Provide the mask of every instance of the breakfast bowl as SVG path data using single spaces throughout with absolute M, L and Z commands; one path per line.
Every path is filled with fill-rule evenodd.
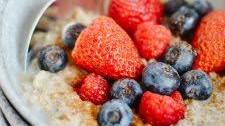
M 63 45 L 61 37 L 63 36 L 63 32 L 68 24 L 72 24 L 78 22 L 88 26 L 93 20 L 101 15 L 107 15 L 107 12 L 109 1 L 97 0 L 68 0 L 67 2 L 61 1 L 57 3 L 53 0 L 44 0 L 34 1 L 24 0 L 16 1 L 11 0 L 3 2 L 4 7 L 0 13 L 2 13 L 0 20 L 0 85 L 9 100 L 18 111 L 31 125 L 41 126 L 54 125 L 52 126 L 62 125 L 71 126 L 69 125 L 80 126 L 84 126 L 89 125 L 93 126 L 98 125 L 97 118 L 98 113 L 101 109 L 101 105 L 96 105 L 90 102 L 81 100 L 79 95 L 76 91 L 76 87 L 88 73 L 86 70 L 76 66 L 70 58 L 71 50 Z M 212 79 L 214 86 L 214 92 L 210 99 L 203 101 L 184 101 L 187 106 L 187 111 L 185 114 L 185 118 L 176 124 L 180 126 L 193 125 L 216 125 L 221 126 L 225 124 L 225 91 L 223 91 L 223 87 L 225 79 L 222 75 L 211 72 L 209 74 Z M 40 65 L 37 57 L 41 55 L 39 52 L 42 48 L 54 44 L 58 45 L 64 49 L 66 54 L 68 54 L 67 65 L 63 67 L 64 69 L 56 73 L 48 72 L 48 70 L 40 70 Z M 211 0 L 214 9 L 224 9 L 225 1 L 221 0 Z M 141 125 L 149 125 L 136 114 L 133 118 L 132 125 L 136 126 Z M 64 6 L 58 6 L 64 2 Z M 110 83 L 113 80 L 109 79 Z

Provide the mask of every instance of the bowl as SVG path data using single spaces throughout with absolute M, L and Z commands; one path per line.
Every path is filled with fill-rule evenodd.
M 25 119 L 33 125 L 42 126 L 49 125 L 44 115 L 34 108 L 30 106 L 23 94 L 21 87 L 21 79 L 19 78 L 26 70 L 26 59 L 27 51 L 31 37 L 36 26 L 41 16 L 44 12 L 55 0 L 33 0 L 35 1 L 27 0 L 19 0 L 21 1 L 13 0 L 4 1 L 0 6 L 0 14 L 2 13 L 0 20 L 0 80 L 0 84 L 4 92 L 12 104 Z M 211 0 L 211 2 L 215 8 L 221 9 L 225 9 L 225 0 Z M 95 6 L 95 11 L 103 11 L 103 6 L 99 0 L 94 0 L 97 2 Z M 86 8 L 89 9 L 87 5 L 79 4 Z M 83 1 L 91 2 L 87 0 Z

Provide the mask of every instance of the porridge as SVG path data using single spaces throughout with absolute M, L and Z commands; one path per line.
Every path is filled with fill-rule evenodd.
M 71 15 L 62 20 L 56 20 L 54 6 L 49 8 L 41 19 L 33 35 L 30 47 L 29 56 L 30 54 L 30 66 L 28 72 L 23 77 L 23 86 L 24 94 L 32 105 L 37 106 L 46 115 L 49 125 L 56 126 L 97 126 L 100 122 L 97 121 L 102 108 L 106 108 L 109 107 L 106 105 L 102 107 L 102 103 L 96 105 L 90 100 L 83 100 L 88 96 L 81 96 L 77 88 L 81 88 L 81 83 L 84 83 L 85 77 L 89 74 L 88 70 L 81 69 L 87 67 L 84 65 L 80 65 L 74 64 L 73 54 L 75 54 L 72 50 L 64 45 L 62 38 L 62 32 L 66 25 L 72 22 L 81 23 L 89 28 L 88 30 L 92 32 L 91 37 L 86 39 L 85 37 L 82 39 L 78 37 L 79 41 L 90 40 L 95 34 L 94 27 L 91 23 L 94 19 L 98 18 L 99 14 L 86 11 L 78 7 L 73 10 Z M 180 121 L 171 121 L 171 125 L 186 126 L 201 126 L 199 125 L 210 126 L 212 125 L 221 126 L 225 124 L 225 79 L 223 76 L 211 71 L 209 75 L 212 80 L 213 86 L 212 96 L 203 100 L 189 99 L 184 101 L 185 103 L 186 110 L 183 117 L 177 117 Z M 52 72 L 51 69 L 47 70 L 43 67 L 40 66 L 40 61 L 38 58 L 42 49 L 49 45 L 56 45 L 64 49 L 67 56 L 67 65 L 56 72 Z M 133 109 L 134 117 L 133 115 L 131 126 L 149 126 L 148 117 L 142 120 L 143 115 L 140 115 L 137 109 Z M 126 72 L 121 72 L 121 75 L 111 77 L 113 78 L 108 79 L 106 83 L 111 82 L 121 76 L 127 76 Z M 100 71 L 90 70 L 105 77 L 109 76 L 102 68 Z M 129 104 L 124 107 L 125 108 L 129 106 L 136 106 L 137 101 L 130 101 L 128 97 Z M 168 125 L 168 122 L 154 122 L 152 125 Z M 108 31 L 118 31 L 120 34 L 119 28 L 112 28 L 107 25 L 103 27 L 110 27 Z M 175 37 L 174 41 L 179 41 L 179 37 Z M 149 86 L 143 85 L 146 86 L 143 90 L 148 90 Z M 150 55 L 142 55 L 145 59 Z M 180 35 L 182 30 L 183 29 L 178 29 Z M 173 72 L 173 68 L 167 67 L 164 69 L 172 69 Z M 116 95 L 114 95 L 110 97 L 120 97 Z M 124 126 L 128 123 L 124 120 Z M 163 92 L 158 91 L 154 91 L 162 94 Z M 137 32 L 135 38 L 139 37 Z M 103 41 L 101 37 L 99 38 L 99 41 Z M 114 119 L 116 120 L 117 116 L 115 116 L 111 121 Z M 90 66 L 91 69 L 97 66 Z M 135 98 L 140 96 L 135 94 Z M 98 28 L 99 32 L 103 29 Z M 137 49 L 142 50 L 141 46 Z M 123 25 L 125 25 L 123 21 L 122 26 L 125 29 Z M 109 36 L 115 34 L 106 34 Z M 133 65 L 133 62 L 129 62 L 131 65 Z M 146 111 L 142 113 L 149 114 Z M 133 52 L 129 54 L 133 56 Z M 136 65 L 134 69 L 138 69 Z M 167 83 L 171 83 L 169 79 Z M 144 92 L 140 91 L 140 95 Z M 111 23 L 111 20 L 106 21 Z M 98 64 L 98 67 L 103 64 Z M 159 76 L 164 76 L 163 73 Z M 135 90 L 140 87 L 135 87 Z M 133 78 L 134 73 L 132 73 L 132 77 Z M 113 42 L 114 39 L 110 38 Z M 109 71 L 108 67 L 105 68 Z M 98 99 L 97 96 L 94 100 Z M 145 104 L 142 100 L 141 103 Z M 104 21 L 99 23 L 105 23 Z M 144 24 L 150 26 L 150 24 Z M 121 32 L 123 35 L 125 32 Z M 101 36 L 102 34 L 96 34 Z M 84 33 L 81 35 L 85 36 Z M 85 48 L 87 47 L 81 46 Z M 114 88 L 113 84 L 112 88 Z M 121 106 L 123 106 L 122 102 Z
M 97 126 L 96 118 L 99 107 L 100 106 L 96 106 L 89 102 L 82 101 L 76 93 L 73 88 L 74 85 L 79 83 L 82 77 L 87 74 L 84 70 L 82 70 L 75 66 L 70 63 L 68 63 L 65 69 L 55 74 L 40 70 L 38 66 L 37 59 L 34 57 L 37 55 L 35 51 L 37 51 L 41 48 L 47 45 L 59 43 L 58 37 L 61 35 L 61 26 L 59 26 L 65 22 L 56 22 L 55 20 L 51 21 L 49 18 L 48 12 L 41 20 L 38 26 L 39 30 L 35 31 L 34 35 L 32 39 L 31 46 L 35 52 L 30 52 L 32 56 L 31 55 L 32 60 L 29 71 L 29 75 L 25 75 L 24 80 L 25 81 L 23 85 L 24 89 L 25 95 L 29 100 L 32 104 L 40 106 L 49 118 L 50 124 L 55 126 L 60 125 L 65 125 L 82 126 L 90 125 Z M 96 14 L 85 12 L 80 8 L 74 10 L 77 14 L 68 18 L 72 18 L 79 19 L 75 21 L 86 21 L 85 24 L 87 24 L 98 15 Z M 43 28 L 44 29 L 48 28 L 48 32 L 43 32 Z M 49 13 L 53 13 L 51 9 L 49 9 Z M 58 28 L 53 26 L 57 24 Z

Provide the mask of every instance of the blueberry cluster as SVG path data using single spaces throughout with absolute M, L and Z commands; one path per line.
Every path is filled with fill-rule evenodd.
M 39 68 L 42 70 L 48 71 L 54 73 L 58 72 L 64 69 L 68 61 L 68 57 L 66 51 L 62 48 L 58 46 L 54 45 L 51 45 L 44 47 L 39 51 L 38 60 Z M 71 49 L 74 47 L 75 43 L 75 42 L 80 34 L 86 27 L 86 26 L 80 23 L 73 23 L 75 24 L 70 24 L 66 25 L 62 33 L 62 40 L 65 46 Z
M 204 100 L 208 99 L 211 95 L 213 88 L 211 80 L 208 75 L 204 72 L 200 70 L 192 70 L 185 73 L 180 77 L 176 70 L 174 69 L 170 66 L 164 63 L 160 62 L 153 62 L 148 64 L 143 73 L 142 80 L 147 90 L 164 95 L 171 95 L 171 93 L 177 90 L 179 90 L 185 99 L 186 98 L 200 100 Z
M 190 35 L 198 23 L 198 22 L 201 18 L 212 10 L 212 5 L 206 0 L 192 0 L 191 2 L 187 0 L 188 1 L 182 0 L 169 0 L 165 5 L 165 9 L 167 14 L 169 18 L 168 25 L 169 23 L 169 27 L 174 34 L 177 35 L 184 37 L 190 36 Z
M 116 81 L 112 86 L 111 92 L 111 96 L 112 100 L 105 103 L 102 107 L 99 113 L 98 117 L 98 121 L 99 125 L 104 126 L 128 126 L 131 124 L 132 120 L 133 114 L 130 107 L 134 107 L 142 95 L 143 93 L 142 88 L 141 88 L 139 83 L 136 81 L 132 79 L 126 79 L 128 78 L 124 79 L 121 79 Z
M 196 52 L 194 50 L 191 46 L 191 45 L 183 41 L 176 43 L 169 48 L 166 53 L 163 57 L 162 62 L 152 62 L 147 65 L 143 72 L 142 77 L 142 81 L 147 90 L 164 95 L 171 95 L 171 93 L 177 90 L 179 90 L 185 99 L 186 98 L 187 98 L 199 100 L 205 100 L 209 98 L 212 92 L 213 88 L 212 83 L 209 76 L 204 72 L 200 70 L 191 70 L 193 62 L 196 56 Z

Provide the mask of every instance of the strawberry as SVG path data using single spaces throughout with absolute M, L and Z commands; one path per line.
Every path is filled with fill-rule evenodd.
M 136 30 L 138 24 L 149 21 L 154 23 L 158 23 L 163 15 L 163 6 L 160 0 L 111 0 L 111 2 L 109 6 L 109 16 L 110 16 L 122 27 L 129 33 L 134 33 Z
M 169 126 L 169 125 L 177 123 L 178 121 L 184 117 L 185 110 L 185 106 L 181 95 L 178 91 L 174 92 L 171 96 L 165 96 L 157 94 L 152 93 L 148 91 L 146 92 L 145 92 L 141 99 L 139 111 L 142 118 L 148 123 L 149 123 L 154 126 Z
M 111 79 L 130 78 L 138 78 L 142 71 L 143 67 L 143 63 L 133 42 L 126 32 L 118 25 L 116 24 L 114 20 L 108 17 L 102 16 L 93 21 L 93 23 L 84 30 L 77 39 L 76 44 L 72 52 L 72 57 L 74 62 L 79 66 L 87 70 L 98 74 Z
M 143 57 L 147 59 L 155 58 L 156 59 L 160 57 L 167 48 L 169 45 L 171 38 L 172 38 L 170 30 L 169 30 L 165 27 L 161 25 L 152 24 L 151 22 L 147 22 L 139 25 L 138 26 L 137 31 L 136 31 L 134 36 L 137 48 L 138 48 L 141 55 Z
M 102 104 L 108 100 L 110 93 L 110 84 L 109 86 L 108 82 L 101 76 L 93 73 L 88 75 L 83 79 L 82 84 L 79 90 L 78 91 L 79 94 L 81 99 L 85 101 L 89 101 L 97 105 Z
M 225 11 L 213 11 L 204 17 L 201 21 L 194 36 L 193 41 L 192 43 L 194 48 L 196 48 L 198 54 L 194 63 L 193 68 L 196 69 L 200 69 L 205 71 L 208 72 L 214 71 L 219 72 L 225 70 Z

